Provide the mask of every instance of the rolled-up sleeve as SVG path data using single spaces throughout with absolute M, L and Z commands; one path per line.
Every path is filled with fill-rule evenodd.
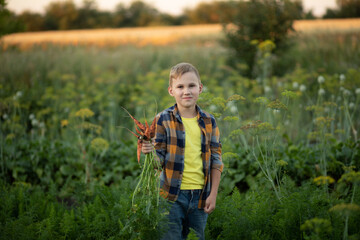
M 217 126 L 216 122 L 214 118 L 212 118 L 212 130 L 210 146 L 211 155 L 210 158 L 211 169 L 216 169 L 220 171 L 221 173 L 223 170 L 224 164 L 223 164 L 221 155 L 222 149 L 221 150 L 222 146 L 220 140 L 220 132 Z

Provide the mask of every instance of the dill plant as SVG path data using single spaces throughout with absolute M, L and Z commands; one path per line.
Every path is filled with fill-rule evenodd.
M 343 239 L 348 239 L 348 232 L 349 220 L 350 216 L 356 214 L 360 215 L 360 206 L 355 202 L 355 198 L 356 194 L 360 195 L 356 191 L 360 184 L 360 172 L 354 171 L 354 167 L 344 167 L 345 173 L 341 177 L 338 182 L 337 188 L 345 195 L 350 195 L 350 203 L 344 203 L 338 204 L 332 207 L 329 211 L 337 214 L 344 218 L 344 224 Z
M 88 120 L 94 116 L 94 112 L 88 108 L 84 108 L 77 111 L 74 115 L 73 124 L 74 124 L 81 153 L 81 161 L 83 162 L 85 171 L 85 184 L 89 185 L 91 181 L 91 177 L 92 165 L 93 163 L 89 156 L 89 150 L 91 150 L 95 153 L 102 155 L 104 154 L 108 147 L 108 144 L 106 140 L 101 138 L 94 138 L 94 135 L 100 135 L 102 130 L 101 126 L 92 123 Z M 93 138 L 92 142 L 89 141 Z
M 357 111 L 354 107 L 358 104 L 359 98 L 355 90 L 355 94 L 345 88 L 347 85 L 346 75 L 343 74 L 339 76 L 335 76 L 319 75 L 316 80 L 317 82 L 316 89 L 318 89 L 315 99 L 316 103 L 315 104 L 306 106 L 305 110 L 312 116 L 310 130 L 307 137 L 309 146 L 314 146 L 319 152 L 319 165 L 317 165 L 318 171 L 321 175 L 320 177 L 328 178 L 329 165 L 332 164 L 329 157 L 331 154 L 331 145 L 338 140 L 343 141 L 348 141 L 353 139 L 356 146 L 358 146 L 356 125 L 354 121 Z M 322 184 L 328 193 L 328 183 Z M 355 153 L 356 152 L 352 152 L 351 157 L 352 159 Z
M 282 131 L 284 119 L 286 118 L 288 108 L 283 102 L 278 99 L 271 101 L 265 97 L 258 97 L 254 102 L 260 105 L 259 110 L 259 115 L 260 120 L 253 121 L 240 128 L 249 135 L 251 146 L 249 150 L 256 161 L 266 179 L 269 181 L 273 189 L 278 200 L 281 201 L 282 196 L 281 193 L 281 182 L 282 170 L 288 163 L 283 160 L 278 158 L 278 149 L 281 140 L 280 138 Z M 282 94 L 288 105 L 289 99 L 297 97 L 290 91 L 284 91 Z

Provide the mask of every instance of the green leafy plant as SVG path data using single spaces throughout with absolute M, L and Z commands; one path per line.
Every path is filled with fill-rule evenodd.
M 246 2 L 241 0 L 238 4 L 238 11 L 232 22 L 233 25 L 225 26 L 224 29 L 226 36 L 226 45 L 235 51 L 235 62 L 246 63 L 246 69 L 243 73 L 248 76 L 253 76 L 254 67 L 256 63 L 255 60 L 257 49 L 252 41 L 262 42 L 268 39 L 272 41 L 277 47 L 278 53 L 287 49 L 288 48 L 288 44 L 287 40 L 289 32 L 293 30 L 292 23 L 298 16 L 299 18 L 300 8 L 299 2 L 294 2 L 286 0 L 277 1 L 273 0 L 254 0 Z

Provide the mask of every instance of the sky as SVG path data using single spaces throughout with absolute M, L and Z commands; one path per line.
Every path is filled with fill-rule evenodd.
M 181 14 L 185 8 L 193 8 L 200 2 L 210 2 L 215 0 L 141 0 L 153 6 L 161 12 L 167 13 L 175 15 Z M 65 0 L 7 0 L 7 7 L 16 13 L 20 13 L 25 10 L 29 10 L 33 12 L 42 13 L 44 12 L 45 8 L 50 2 L 57 1 L 67 1 Z M 323 15 L 327 8 L 336 8 L 336 0 L 303 0 L 303 6 L 306 11 L 312 9 L 314 15 L 319 16 Z M 112 11 L 118 3 L 122 3 L 126 5 L 126 6 L 132 2 L 132 0 L 95 0 L 97 4 L 99 9 L 105 10 Z M 83 0 L 73 0 L 78 7 L 82 4 Z

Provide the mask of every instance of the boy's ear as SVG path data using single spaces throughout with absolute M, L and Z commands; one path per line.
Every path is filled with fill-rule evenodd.
M 199 89 L 200 90 L 199 93 L 202 93 L 203 88 L 203 84 L 200 84 Z
M 173 96 L 172 87 L 170 85 L 168 88 L 168 93 L 172 96 Z

